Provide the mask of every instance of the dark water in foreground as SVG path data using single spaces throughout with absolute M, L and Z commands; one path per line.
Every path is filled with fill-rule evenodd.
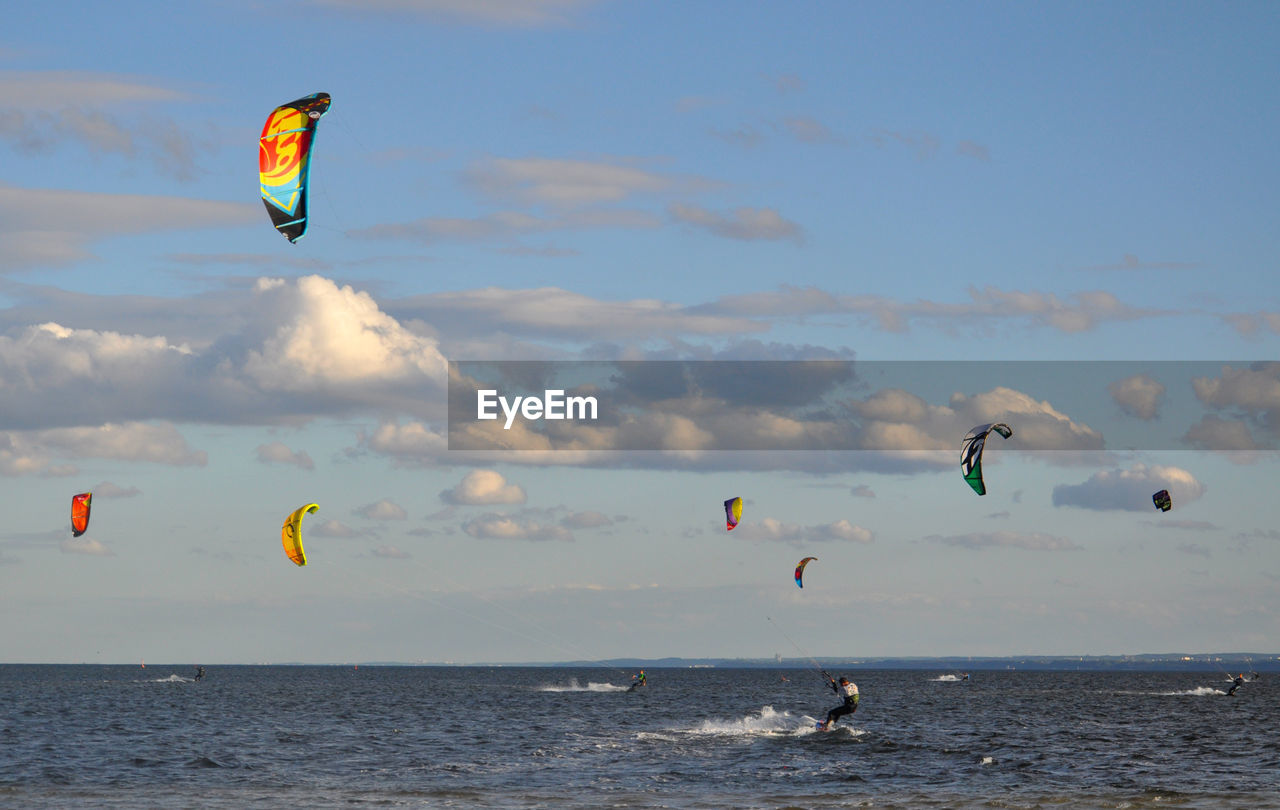
M 192 667 L 0 666 L 0 807 L 229 808 L 431 807 L 558 808 L 1099 807 L 1280 808 L 1280 676 L 1265 676 L 1228 699 L 1222 673 L 1111 673 L 975 672 L 970 682 L 942 680 L 936 671 L 851 671 L 864 696 L 852 725 L 829 733 L 814 732 L 812 721 L 836 701 L 812 670 L 655 669 L 643 691 L 626 693 L 629 673 L 612 669 L 210 666 L 203 682 L 191 683 Z

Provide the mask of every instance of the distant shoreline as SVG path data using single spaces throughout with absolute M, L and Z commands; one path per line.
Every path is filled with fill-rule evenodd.
M 820 666 L 848 670 L 995 671 L 1089 671 L 1280 672 L 1280 653 L 1239 653 L 1187 654 L 1179 653 L 1120 656 L 1016 656 L 882 657 L 860 658 L 823 656 L 815 659 L 777 658 L 760 659 L 708 658 L 617 658 L 600 660 L 473 662 L 427 661 L 273 662 L 222 664 L 207 661 L 195 662 L 205 666 L 420 667 L 519 667 L 542 668 L 653 668 L 810 669 L 816 661 Z M 75 663 L 9 662 L 0 666 L 139 666 L 135 663 L 79 662 Z M 148 666 L 153 669 L 193 667 L 196 663 L 156 663 Z

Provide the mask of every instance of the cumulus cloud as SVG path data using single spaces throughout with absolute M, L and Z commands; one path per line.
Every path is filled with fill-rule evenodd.
M 363 409 L 424 415 L 434 411 L 443 417 L 442 394 L 447 379 L 446 364 L 434 339 L 415 332 L 380 310 L 373 297 L 315 275 L 294 280 L 264 279 L 229 300 L 216 299 L 209 310 L 224 315 L 226 332 L 203 335 L 209 324 L 199 324 L 200 339 L 187 342 L 154 335 L 127 334 L 107 329 L 75 329 L 52 322 L 15 328 L 0 337 L 0 392 L 4 395 L 9 426 L 31 428 L 161 419 L 215 423 L 270 423 L 344 414 Z M 151 304 L 132 306 L 125 311 L 151 310 Z M 177 328 L 176 318 L 163 324 Z M 191 320 L 209 319 L 203 312 Z
M 991 548 L 1015 548 L 1034 551 L 1070 551 L 1082 548 L 1067 538 L 1037 532 L 1025 533 L 1004 531 L 985 533 L 971 533 L 959 535 L 929 535 L 925 540 L 936 543 L 974 550 L 981 550 Z
M 1167 391 L 1164 385 L 1147 374 L 1140 374 L 1113 382 L 1107 387 L 1110 395 L 1123 412 L 1143 420 L 1154 420 L 1158 415 L 1158 409 Z
M 279 324 L 258 349 L 249 350 L 244 372 L 264 389 L 304 392 L 408 380 L 421 382 L 444 381 L 446 364 L 433 339 L 415 334 L 381 310 L 371 295 L 317 276 L 306 276 L 289 285 L 279 280 L 261 279 L 256 289 L 276 314 Z
M 527 499 L 526 493 L 520 486 L 509 483 L 499 472 L 492 470 L 474 470 L 467 474 L 460 483 L 451 489 L 441 492 L 440 497 L 447 503 L 459 505 L 523 504 Z
M 397 504 L 387 499 L 383 499 L 374 503 L 368 504 L 353 510 L 353 513 L 368 519 L 383 521 L 402 521 L 407 519 L 407 513 L 405 509 Z
M 388 559 L 410 559 L 411 555 L 407 552 L 393 545 L 380 545 L 372 551 L 372 555 L 379 558 Z
M 304 451 L 294 452 L 281 442 L 273 442 L 268 444 L 259 445 L 256 449 L 256 457 L 259 462 L 269 464 L 277 463 L 295 466 L 304 470 L 312 470 L 316 467 L 310 456 Z
M 1139 463 L 1127 469 L 1106 470 L 1094 474 L 1082 484 L 1054 486 L 1053 497 L 1054 506 L 1072 506 L 1094 510 L 1116 510 L 1147 512 L 1153 509 L 1152 495 L 1162 489 L 1168 489 L 1175 510 L 1201 497 L 1206 489 L 1189 471 L 1172 466 L 1148 465 Z

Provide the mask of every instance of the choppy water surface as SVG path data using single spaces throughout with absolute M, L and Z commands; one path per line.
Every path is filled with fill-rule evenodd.
M 812 726 L 836 700 L 812 670 L 650 669 L 648 687 L 628 693 L 629 672 L 601 668 L 209 667 L 204 681 L 192 682 L 193 667 L 13 666 L 0 666 L 0 807 L 234 808 L 265 807 L 656 807 L 689 808 L 966 807 L 1087 807 L 1280 808 L 1280 697 L 1269 675 L 1228 698 L 1222 673 L 1103 673 L 975 672 L 969 682 L 927 671 L 853 671 L 864 700 L 852 723 L 826 734 Z

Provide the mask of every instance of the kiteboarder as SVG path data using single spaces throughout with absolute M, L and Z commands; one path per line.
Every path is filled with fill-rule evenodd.
M 642 668 L 638 673 L 632 676 L 632 682 L 630 688 L 626 691 L 634 691 L 638 688 L 646 685 L 647 681 L 645 673 Z
M 822 731 L 829 730 L 832 724 L 841 717 L 856 712 L 860 697 L 857 685 L 849 681 L 847 677 L 841 676 L 838 683 L 828 676 L 827 680 L 830 686 L 842 700 L 842 704 L 831 709 L 827 714 L 825 721 L 817 726 Z
M 201 680 L 205 675 L 205 668 L 202 666 L 197 666 L 195 675 L 194 680 L 197 681 Z
M 1236 690 L 1246 682 L 1242 673 L 1237 675 L 1233 682 L 1232 686 L 1227 693 L 1227 696 L 1234 696 Z

